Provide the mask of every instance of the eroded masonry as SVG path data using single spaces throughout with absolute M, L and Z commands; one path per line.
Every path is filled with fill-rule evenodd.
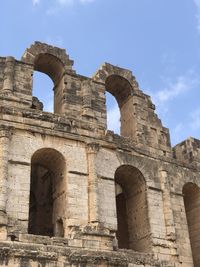
M 0 266 L 27 267 L 92 267 L 96 266 L 159 267 L 200 267 L 200 140 L 190 138 L 172 149 L 168 129 L 164 127 L 154 111 L 155 107 L 152 103 L 150 97 L 141 91 L 131 71 L 104 63 L 91 79 L 78 74 L 72 69 L 73 62 L 63 49 L 36 42 L 26 50 L 20 61 L 10 57 L 0 57 Z M 33 71 L 45 72 L 54 82 L 54 113 L 44 112 L 42 102 L 32 95 Z M 121 115 L 121 136 L 107 130 L 105 92 L 111 93 L 117 101 Z

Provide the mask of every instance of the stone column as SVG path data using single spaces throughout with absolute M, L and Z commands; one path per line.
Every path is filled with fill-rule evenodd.
M 91 143 L 87 145 L 87 150 L 88 170 L 88 199 L 89 221 L 90 223 L 94 223 L 99 221 L 98 210 L 98 179 L 95 166 L 95 159 L 96 155 L 99 150 L 99 144 L 95 143 Z
M 7 189 L 8 169 L 9 149 L 10 138 L 11 136 L 11 130 L 9 127 L 1 126 L 0 129 L 0 240 L 5 239 L 6 239 L 7 233 L 6 227 L 7 223 L 6 205 L 7 199 Z
M 176 237 L 175 228 L 175 226 L 173 214 L 171 200 L 170 192 L 170 188 L 168 180 L 168 175 L 167 171 L 161 169 L 160 174 L 161 187 L 163 194 L 163 207 L 165 220 L 166 228 L 166 238 L 171 241 L 175 241 Z
M 0 212 L 2 212 L 6 213 L 6 209 L 7 193 L 7 188 L 8 170 L 8 165 L 9 147 L 11 133 L 9 128 L 2 126 L 0 128 Z
M 92 82 L 90 81 L 83 81 L 82 84 L 83 101 L 83 110 L 82 114 L 85 116 L 88 116 L 93 118 L 94 117 L 94 113 L 92 109 Z
M 6 64 L 4 72 L 4 76 L 3 89 L 4 92 L 12 92 L 14 87 L 14 75 L 15 59 L 12 57 L 7 57 L 6 60 Z

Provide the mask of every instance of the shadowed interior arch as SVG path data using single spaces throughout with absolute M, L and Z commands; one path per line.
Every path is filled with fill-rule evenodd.
M 105 82 L 106 88 L 107 91 L 113 95 L 116 99 L 120 109 L 124 104 L 128 99 L 130 95 L 131 97 L 132 87 L 128 80 L 127 81 L 124 77 L 117 75 L 109 75 Z
M 51 236 L 56 235 L 64 235 L 64 229 L 62 229 L 65 213 L 66 208 L 64 204 L 66 202 L 65 199 L 65 160 L 61 153 L 54 149 L 48 148 L 44 148 L 35 152 L 32 157 L 31 164 L 31 180 L 30 193 L 29 216 L 29 220 L 28 231 L 30 234 Z
M 194 263 L 194 267 L 199 267 L 200 265 L 200 214 L 200 189 L 196 184 L 192 183 L 188 183 L 184 185 L 183 190 L 184 203 L 185 207 L 186 214 L 189 233 L 190 240 L 192 251 L 193 259 Z
M 49 76 L 53 82 L 54 86 L 52 89 L 53 89 L 54 93 L 54 112 L 57 113 L 61 113 L 62 100 L 62 96 L 64 85 L 63 77 L 64 71 L 64 66 L 62 62 L 56 57 L 55 56 L 48 53 L 40 53 L 35 57 L 34 64 L 34 70 L 45 74 Z M 45 88 L 41 88 L 41 90 L 45 90 Z
M 132 166 L 128 165 L 122 165 L 117 169 L 115 173 L 116 191 L 116 198 L 117 218 L 118 226 L 117 237 L 119 245 L 119 248 L 128 248 L 137 251 L 145 252 L 149 251 L 150 247 L 150 233 L 148 217 L 148 210 L 146 198 L 146 186 L 144 178 L 141 172 L 136 168 Z
M 55 86 L 56 85 L 59 83 L 59 82 L 64 72 L 64 68 L 63 64 L 58 58 L 53 55 L 46 53 L 40 53 L 42 54 L 38 54 L 35 58 L 34 65 L 34 70 L 39 71 L 46 74 L 53 80 Z
M 114 74 L 109 76 L 108 76 L 106 80 L 105 81 L 105 85 L 106 91 L 107 91 L 112 95 L 114 96 L 118 104 L 120 111 L 121 118 L 120 119 L 121 123 L 120 132 L 122 136 L 130 136 L 130 131 L 131 127 L 130 126 L 130 122 L 132 125 L 133 108 L 133 104 L 131 100 L 133 89 L 131 85 L 128 80 L 121 76 Z

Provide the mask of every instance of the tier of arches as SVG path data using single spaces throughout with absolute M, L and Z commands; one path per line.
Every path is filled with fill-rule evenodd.
M 52 148 L 41 148 L 32 155 L 31 162 L 30 193 L 29 205 L 28 234 L 47 236 L 54 236 L 65 237 L 67 233 L 65 231 L 67 216 L 66 212 L 67 208 L 66 204 L 67 202 L 65 189 L 67 188 L 66 163 L 64 156 L 58 151 Z M 116 169 L 114 180 L 115 181 L 116 197 L 116 204 L 118 228 L 116 235 L 119 243 L 119 248 L 125 248 L 145 252 L 150 250 L 150 238 L 149 231 L 148 212 L 146 190 L 146 185 L 144 177 L 138 169 L 130 165 L 123 165 Z
M 72 67 L 73 63 L 63 49 L 56 48 L 36 42 L 26 51 L 22 58 L 22 61 L 33 66 L 33 92 L 34 96 L 33 101 L 32 108 L 37 109 L 43 109 L 46 111 L 61 114 L 65 112 L 63 99 L 67 93 L 66 88 L 67 81 L 65 79 L 65 74 L 71 72 L 74 74 Z M 130 71 L 113 66 L 107 63 L 105 63 L 91 79 L 91 81 L 103 83 L 105 86 L 105 92 L 109 92 L 117 104 L 111 108 L 117 110 L 118 110 L 119 118 L 117 122 L 117 133 L 123 136 L 131 136 L 131 132 L 130 125 L 132 125 L 132 116 L 134 112 L 132 103 L 130 100 L 134 92 L 138 90 L 138 85 Z M 45 88 L 45 94 L 43 93 L 44 89 L 38 86 L 38 79 L 41 85 L 46 85 L 50 88 Z M 106 95 L 107 105 L 109 105 L 108 97 Z M 44 76 L 48 76 L 50 80 L 48 80 Z M 114 126 L 111 130 L 115 131 Z M 91 89 L 91 94 L 95 94 L 92 91 Z M 108 114 L 108 106 L 107 110 L 106 114 Z M 108 125 L 108 119 L 107 121 L 107 127 Z
M 63 73 L 63 67 L 53 56 L 46 54 L 41 54 L 35 63 L 33 78 L 33 101 L 32 108 L 54 113 L 62 114 L 64 111 L 62 103 L 63 103 L 63 93 L 65 89 L 65 85 Z M 134 109 L 131 100 L 132 92 L 133 90 L 131 85 L 128 80 L 119 75 L 113 74 L 110 74 L 105 81 L 105 93 L 106 105 L 107 129 L 114 131 L 114 132 L 123 136 L 129 137 L 131 133 L 131 124 L 134 127 L 132 120 L 132 114 L 134 113 Z M 57 62 L 50 64 L 47 69 L 43 66 L 44 58 L 50 62 Z M 45 93 L 41 90 L 41 86 L 45 87 L 47 86 Z
M 67 218 L 66 209 L 66 193 L 64 189 L 67 187 L 66 168 L 66 161 L 64 156 L 58 150 L 51 148 L 41 148 L 32 155 L 31 162 L 30 196 L 29 209 L 28 234 L 65 237 L 65 225 Z M 147 186 L 144 176 L 138 168 L 128 164 L 124 164 L 117 168 L 114 175 L 116 198 L 117 229 L 116 236 L 118 240 L 119 249 L 130 249 L 141 252 L 150 252 L 152 243 L 151 240 L 149 216 L 148 217 Z M 200 262 L 199 250 L 200 246 L 200 219 L 199 215 L 200 211 L 200 189 L 195 183 L 186 183 L 183 188 L 183 197 L 190 241 L 194 264 L 195 267 L 199 266 Z

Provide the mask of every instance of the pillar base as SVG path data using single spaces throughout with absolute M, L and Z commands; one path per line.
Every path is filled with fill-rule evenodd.
M 0 211 L 0 240 L 2 241 L 7 240 L 7 225 L 8 219 L 7 221 L 7 216 L 4 212 Z
M 91 223 L 84 226 L 80 226 L 72 227 L 69 234 L 71 240 L 81 240 L 82 246 L 82 247 L 87 249 L 104 250 L 112 251 L 114 250 L 113 245 L 114 247 L 115 233 L 104 227 L 101 223 L 97 222 L 94 223 Z
M 7 226 L 8 221 L 6 213 L 2 211 L 0 211 L 0 227 L 5 226 Z

